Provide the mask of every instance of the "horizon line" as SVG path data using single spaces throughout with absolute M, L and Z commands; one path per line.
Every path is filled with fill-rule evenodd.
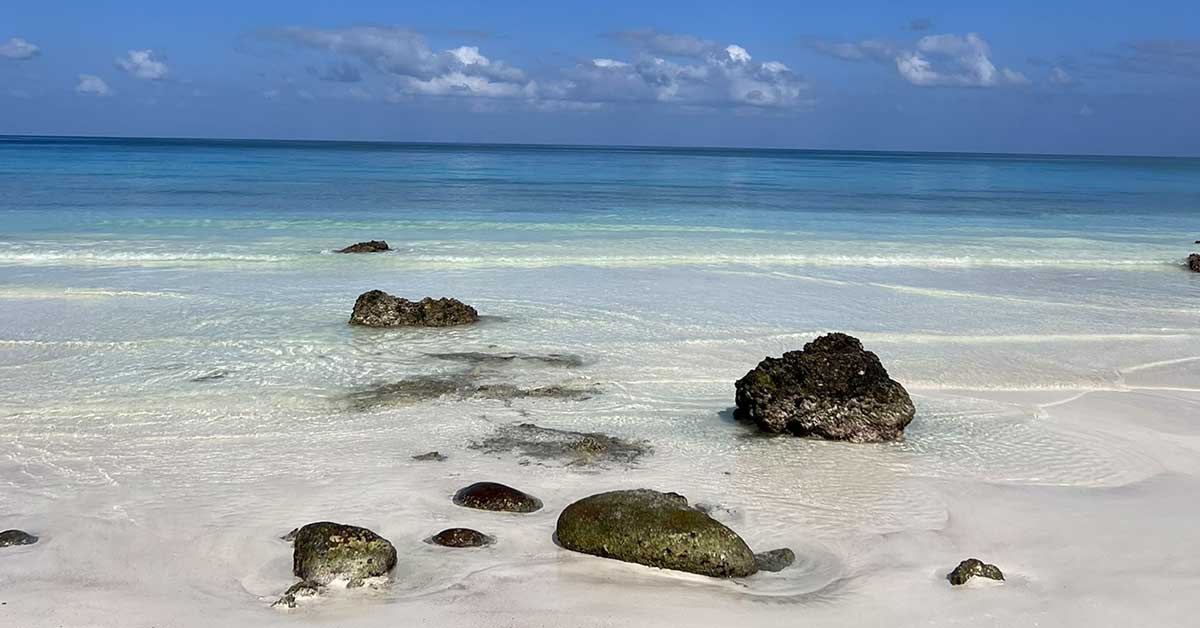
M 0 133 L 0 143 L 12 140 L 149 141 L 208 143 L 312 144 L 388 146 L 479 147 L 600 150 L 627 151 L 692 151 L 701 152 L 730 151 L 796 153 L 826 153 L 876 155 L 925 155 L 1030 158 L 1159 159 L 1167 160 L 1176 159 L 1192 160 L 1200 159 L 1200 155 L 1171 155 L 1104 153 L 1064 153 L 928 150 L 776 147 L 738 146 L 627 144 L 574 144 L 539 142 L 506 142 L 403 140 L 381 140 L 306 138 L 168 136 L 148 136 Z

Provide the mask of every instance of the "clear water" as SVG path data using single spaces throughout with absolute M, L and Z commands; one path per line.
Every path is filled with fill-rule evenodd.
M 278 142 L 0 138 L 0 526 L 34 528 L 47 540 L 17 558 L 21 571 L 0 571 L 2 588 L 34 594 L 40 587 L 114 599 L 90 602 L 94 618 L 136 602 L 154 622 L 169 617 L 152 609 L 205 607 L 237 626 L 279 620 L 264 602 L 290 584 L 287 549 L 274 538 L 308 519 L 336 519 L 382 530 L 408 556 L 380 604 L 406 614 L 463 586 L 501 591 L 508 578 L 534 578 L 562 593 L 593 585 L 597 568 L 676 595 L 681 604 L 710 585 L 581 561 L 548 542 L 557 511 L 572 499 L 610 487 L 649 486 L 728 506 L 723 516 L 757 548 L 793 545 L 804 560 L 796 569 L 715 590 L 725 608 L 739 609 L 749 595 L 838 606 L 848 594 L 839 587 L 894 564 L 926 575 L 958 555 L 959 545 L 922 537 L 963 515 L 957 482 L 981 493 L 1003 487 L 1071 487 L 1083 491 L 1131 485 L 1162 473 L 1156 447 L 1055 424 L 1037 404 L 997 400 L 1015 390 L 1034 400 L 1150 387 L 1190 389 L 1200 333 L 1200 277 L 1180 268 L 1200 230 L 1200 160 L 1130 158 Z M 832 329 L 859 335 L 918 400 L 919 413 L 904 443 L 856 447 L 791 439 L 758 439 L 729 420 L 733 381 L 755 364 Z M 480 382 L 597 387 L 600 393 L 588 401 L 442 399 L 356 407 L 353 394 L 413 376 L 458 375 L 467 367 L 429 354 L 463 351 L 578 354 L 582 367 L 519 362 L 475 368 Z M 519 421 L 648 439 L 657 453 L 636 468 L 585 472 L 480 455 L 465 446 L 501 424 Z M 476 306 L 486 318 L 477 326 L 445 330 L 363 330 L 345 324 L 355 296 L 373 287 L 409 297 L 454 296 Z M 520 522 L 461 512 L 446 496 L 477 478 L 507 481 L 542 496 L 547 511 Z M 419 541 L 451 524 L 476 524 L 503 539 L 487 552 L 447 559 Z M 330 251 L 366 239 L 387 239 L 395 252 L 347 257 Z M 439 467 L 408 458 L 434 448 L 452 457 Z M 911 545 L 879 553 L 879 535 L 902 535 Z M 747 611 L 767 624 L 773 610 L 757 604 Z M 336 613 L 365 613 L 350 599 Z M 490 609 L 487 595 L 465 611 Z M 49 611 L 34 603 L 21 618 Z

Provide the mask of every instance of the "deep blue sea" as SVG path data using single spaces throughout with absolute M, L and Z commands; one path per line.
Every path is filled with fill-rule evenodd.
M 575 609 L 589 609 L 587 625 L 669 625 L 702 609 L 725 625 L 846 624 L 864 611 L 913 625 L 947 622 L 1071 625 L 1159 609 L 1166 625 L 1187 609 L 1174 596 L 1195 580 L 1186 509 L 1195 493 L 1200 369 L 1200 276 L 1182 265 L 1200 234 L 1200 159 L 651 148 L 0 137 L 0 529 L 19 526 L 43 535 L 39 546 L 2 550 L 0 624 L 10 625 L 405 625 L 576 624 Z M 754 436 L 731 419 L 734 382 L 767 355 L 779 355 L 831 330 L 855 334 L 912 394 L 918 411 L 902 442 L 864 445 Z M 682 492 L 760 549 L 792 547 L 797 566 L 735 583 L 688 577 L 572 554 L 550 542 L 559 510 L 584 494 L 635 486 Z M 269 606 L 293 581 L 287 530 L 320 519 L 367 526 L 394 541 L 402 558 L 389 586 L 331 594 L 293 618 Z M 508 424 L 525 423 L 648 441 L 654 453 L 628 468 L 579 468 L 471 447 Z M 459 328 L 376 330 L 346 324 L 356 296 L 372 288 L 411 298 L 453 296 L 478 308 L 482 321 Z M 538 495 L 547 507 L 531 515 L 464 512 L 448 496 L 475 480 L 501 481 Z M 571 398 L 400 395 L 430 381 L 582 392 Z M 949 591 L 945 569 L 975 554 L 1001 563 L 1010 581 L 996 589 Z M 471 525 L 499 538 L 494 546 L 448 554 L 422 540 L 451 525 Z M 347 256 L 333 251 L 370 238 L 388 241 L 390 252 Z M 437 450 L 445 462 L 417 462 L 411 456 Z

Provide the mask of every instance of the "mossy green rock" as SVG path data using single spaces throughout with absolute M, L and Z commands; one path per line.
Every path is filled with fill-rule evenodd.
M 570 505 L 561 514 L 557 523 L 557 540 L 566 549 L 612 559 L 715 577 L 743 577 L 757 573 L 755 555 L 738 535 L 706 514 L 689 506 L 687 499 L 679 494 L 639 489 L 603 493 L 585 498 Z
M 978 559 L 972 558 L 963 561 L 951 572 L 947 576 L 948 581 L 953 585 L 957 586 L 964 584 L 972 578 L 977 576 L 991 579 L 1001 581 L 1005 579 L 1000 569 L 994 565 L 985 563 Z
M 307 524 L 296 531 L 294 539 L 293 570 L 295 575 L 305 581 L 325 585 L 335 580 L 348 580 L 350 586 L 359 586 L 365 578 L 386 575 L 397 563 L 397 552 L 389 541 L 364 528 L 328 522 Z

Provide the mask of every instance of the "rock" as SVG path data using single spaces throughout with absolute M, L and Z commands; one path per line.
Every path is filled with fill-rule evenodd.
M 298 604 L 298 599 L 314 596 L 318 594 L 320 588 L 318 584 L 308 581 L 303 581 L 293 585 L 285 592 L 281 598 L 272 604 L 272 607 L 295 608 Z
M 975 558 L 970 558 L 963 561 L 951 572 L 946 577 L 952 585 L 960 585 L 964 584 L 974 576 L 978 576 L 1000 581 L 1004 581 L 1004 577 L 1000 569 L 994 565 L 987 564 Z
M 437 451 L 432 451 L 427 453 L 412 456 L 412 459 L 418 461 L 434 461 L 438 462 L 445 461 L 448 457 Z
M 359 389 L 347 394 L 345 398 L 355 410 L 364 411 L 383 406 L 417 403 L 452 396 L 462 399 L 488 399 L 508 402 L 519 399 L 556 399 L 566 401 L 580 401 L 588 399 L 596 392 L 596 388 L 579 388 L 567 385 L 558 385 L 530 388 L 523 388 L 510 384 L 480 384 L 475 373 L 463 373 L 440 376 L 420 376 Z
M 541 509 L 543 504 L 539 499 L 514 488 L 502 484 L 490 482 L 478 482 L 460 490 L 452 497 L 455 504 L 466 507 L 483 510 L 522 513 L 530 513 Z
M 360 242 L 336 251 L 339 253 L 365 253 L 384 252 L 390 250 L 388 244 L 384 241 L 374 241 Z
M 296 532 L 294 540 L 293 573 L 302 580 L 324 585 L 336 580 L 348 580 L 350 586 L 360 586 L 364 579 L 386 575 L 397 563 L 397 552 L 390 542 L 365 528 L 328 522 L 319 522 L 303 526 Z
M 460 548 L 485 546 L 494 543 L 494 538 L 472 529 L 464 528 L 451 528 L 442 531 L 429 539 L 430 543 L 447 547 Z
M 513 452 L 525 457 L 542 460 L 560 460 L 569 466 L 602 466 L 607 463 L 633 464 L 642 456 L 653 452 L 653 448 L 644 441 L 630 441 L 598 433 L 587 433 L 544 428 L 531 423 L 501 426 L 487 439 L 469 446 L 490 454 Z
M 1187 265 L 1190 270 L 1194 272 L 1200 272 L 1200 254 L 1192 253 L 1187 259 Z
M 361 294 L 356 300 L 350 320 L 350 324 L 372 327 L 402 327 L 406 326 L 427 327 L 442 327 L 462 325 L 476 322 L 480 319 L 476 310 L 456 299 L 448 298 L 433 299 L 427 297 L 418 302 L 396 297 L 379 290 L 374 290 Z
M 796 557 L 794 552 L 788 548 L 782 548 L 759 553 L 754 555 L 755 562 L 759 571 L 776 572 L 781 571 L 794 563 Z
M 864 350 L 858 339 L 841 333 L 832 333 L 818 338 L 805 345 L 802 351 L 787 352 L 780 358 L 768 357 L 736 383 L 736 419 L 755 422 L 761 431 L 857 442 L 897 440 L 914 416 L 915 408 L 906 390 L 897 382 L 891 379 L 875 354 Z
M 0 532 L 0 548 L 15 546 L 31 545 L 37 543 L 39 538 L 26 532 L 19 530 L 13 529 Z
M 568 506 L 558 518 L 556 531 L 558 542 L 566 549 L 616 560 L 716 577 L 742 577 L 754 574 L 758 569 L 753 552 L 736 533 L 699 510 L 690 507 L 686 498 L 678 494 L 639 489 L 608 492 L 587 497 Z

